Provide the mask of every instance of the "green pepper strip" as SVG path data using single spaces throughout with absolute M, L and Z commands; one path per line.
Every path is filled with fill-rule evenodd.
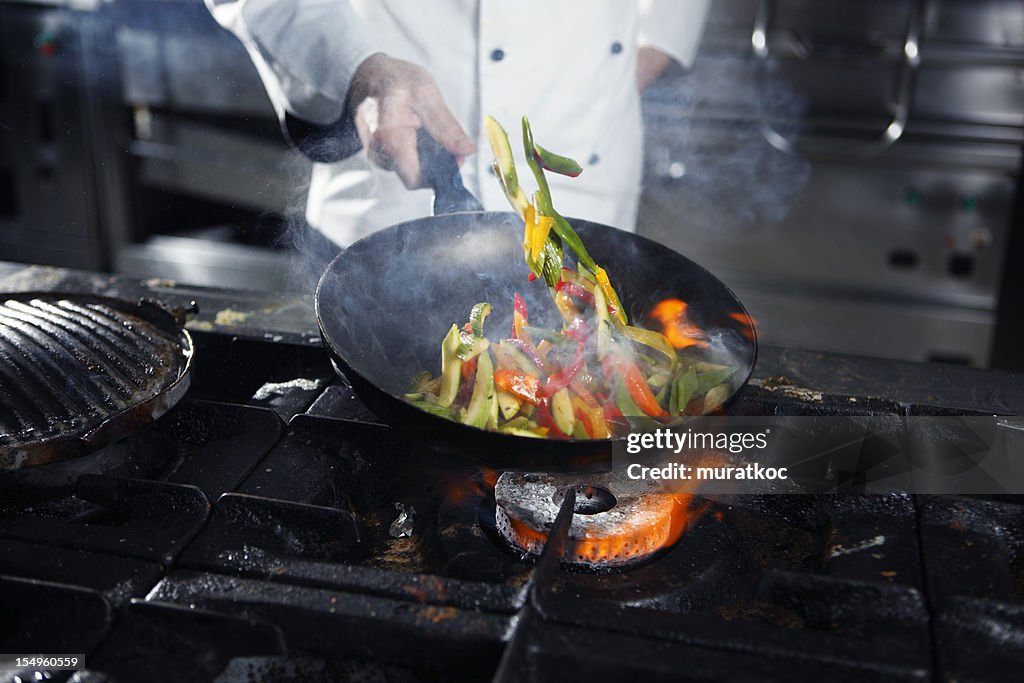
M 726 381 L 736 372 L 736 368 L 724 367 L 724 368 L 708 371 L 697 375 L 698 387 L 697 391 L 700 393 L 705 393 L 713 387 Z
M 693 365 L 681 371 L 673 381 L 673 396 L 670 402 L 670 407 L 669 412 L 673 415 L 678 415 L 683 413 L 687 405 L 699 392 L 698 379 L 693 367 Z
M 526 196 L 519 184 L 507 134 L 501 125 L 491 115 L 485 118 L 485 127 L 492 150 L 496 158 L 492 166 L 502 188 L 511 204 L 524 220 L 528 203 Z M 549 287 L 554 287 L 559 278 L 562 262 L 562 252 L 561 241 L 556 233 L 550 233 L 537 260 L 533 261 L 527 253 L 525 261 L 535 275 L 543 278 Z
M 544 148 L 540 144 L 535 144 L 535 151 L 538 161 L 543 168 L 553 172 L 571 177 L 577 177 L 583 170 L 579 163 L 572 159 L 552 152 Z
M 646 417 L 645 413 L 636 403 L 633 399 L 628 390 L 625 379 L 621 375 L 617 375 L 614 380 L 615 384 L 615 400 L 616 406 L 625 417 Z
M 555 222 L 553 229 L 558 235 L 576 254 L 579 259 L 591 270 L 596 270 L 597 265 L 587 251 L 581 239 L 576 232 L 562 216 L 553 208 L 549 186 L 543 170 L 537 160 L 537 155 L 531 128 L 527 117 L 523 116 L 522 120 L 524 151 L 527 162 L 538 184 L 537 201 L 537 208 L 544 215 L 554 218 Z

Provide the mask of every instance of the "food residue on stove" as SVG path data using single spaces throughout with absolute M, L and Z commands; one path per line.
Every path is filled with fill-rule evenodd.
M 415 515 L 415 508 L 411 505 L 407 506 L 398 501 L 394 505 L 397 512 L 396 518 L 389 527 L 389 535 L 393 538 L 407 538 L 412 536 L 414 527 Z
M 829 548 L 828 558 L 833 558 L 858 552 L 871 548 L 883 545 L 886 541 L 886 536 L 878 535 L 870 539 L 867 539 L 847 547 L 842 544 L 835 544 Z
M 764 379 L 761 384 L 763 388 L 771 390 L 783 386 L 790 386 L 794 383 L 786 375 L 776 375 L 775 376 L 771 376 Z
M 287 395 L 291 390 L 308 391 L 313 391 L 319 389 L 321 385 L 321 381 L 315 379 L 298 378 L 284 382 L 276 383 L 272 382 L 268 382 L 261 386 L 253 396 L 251 400 L 260 401 L 267 400 L 279 395 Z
M 161 289 L 176 288 L 178 283 L 174 280 L 165 278 L 151 278 L 146 280 L 142 284 L 147 287 L 154 289 Z
M 215 317 L 214 323 L 219 326 L 235 326 L 244 323 L 252 314 L 251 312 L 239 311 L 230 308 L 219 310 Z

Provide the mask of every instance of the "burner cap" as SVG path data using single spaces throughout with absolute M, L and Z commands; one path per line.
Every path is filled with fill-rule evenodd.
M 506 472 L 499 477 L 495 489 L 497 528 L 505 539 L 521 550 L 538 556 L 543 551 L 551 527 L 567 490 L 574 487 L 578 494 L 564 562 L 592 567 L 621 567 L 638 561 L 674 543 L 686 527 L 690 494 L 665 492 L 656 482 L 630 479 L 620 472 L 591 475 L 565 474 L 541 474 Z

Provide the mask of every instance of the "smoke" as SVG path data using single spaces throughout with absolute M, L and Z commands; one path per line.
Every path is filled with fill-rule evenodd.
M 760 86 L 753 60 L 710 52 L 701 54 L 690 72 L 677 71 L 667 74 L 644 95 L 647 181 L 641 206 L 640 231 L 672 246 L 727 234 L 732 238 L 768 237 L 773 226 L 784 220 L 811 177 L 811 164 L 804 159 L 784 154 L 771 147 L 761 133 L 761 119 L 799 121 L 807 103 L 779 78 L 768 78 L 765 87 Z

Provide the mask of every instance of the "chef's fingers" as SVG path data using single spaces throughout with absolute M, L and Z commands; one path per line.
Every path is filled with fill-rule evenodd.
M 380 129 L 375 137 L 375 148 L 379 159 L 378 163 L 383 167 L 392 170 L 399 176 L 406 188 L 413 189 L 421 187 L 420 165 L 416 145 L 416 127 L 393 127 L 385 129 Z
M 371 162 L 396 172 L 409 189 L 422 187 L 420 160 L 416 148 L 416 130 L 421 127 L 460 162 L 475 151 L 475 144 L 449 110 L 436 82 L 427 70 L 418 65 L 379 54 L 366 59 L 360 67 L 354 87 L 359 86 L 353 97 L 358 102 L 356 116 L 357 130 Z
M 432 80 L 428 83 L 422 84 L 416 91 L 416 96 L 413 106 L 428 133 L 449 152 L 456 157 L 465 157 L 475 152 L 475 144 L 449 110 L 437 85 Z
M 400 91 L 381 99 L 379 106 L 379 125 L 372 135 L 372 140 L 367 150 L 371 160 L 381 166 L 396 172 L 406 187 L 410 189 L 420 187 L 420 166 L 416 146 L 416 129 L 421 125 L 421 121 L 409 104 L 409 98 L 406 92 Z

